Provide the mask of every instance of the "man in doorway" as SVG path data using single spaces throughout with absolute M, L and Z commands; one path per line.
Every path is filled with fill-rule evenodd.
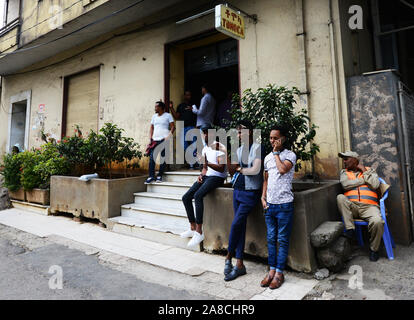
M 185 152 L 190 144 L 196 142 L 196 136 L 191 143 L 191 141 L 186 140 L 186 133 L 192 129 L 195 129 L 197 117 L 191 110 L 191 103 L 192 95 L 190 91 L 186 90 L 184 93 L 184 101 L 177 107 L 177 111 L 174 110 L 173 101 L 170 102 L 170 109 L 172 114 L 175 120 L 184 121 L 184 128 L 180 134 L 180 140 Z M 195 164 L 189 164 L 190 169 L 195 169 Z M 194 151 L 193 155 L 196 159 L 196 152 Z
M 249 214 L 260 200 L 263 177 L 262 168 L 264 152 L 261 145 L 253 140 L 253 127 L 251 123 L 247 121 L 240 121 L 238 128 L 238 135 L 241 145 L 237 150 L 238 164 L 232 164 L 228 163 L 229 172 L 233 177 L 233 198 L 234 218 L 231 226 L 228 247 L 228 253 L 226 257 L 224 272 L 225 276 L 224 281 L 230 281 L 235 279 L 239 276 L 246 274 L 246 269 L 243 263 L 243 257 L 245 241 L 247 219 Z M 231 259 L 235 256 L 237 260 L 236 265 L 233 267 Z
M 199 128 L 204 125 L 213 125 L 216 109 L 216 102 L 214 98 L 211 94 L 209 85 L 206 84 L 201 87 L 202 97 L 199 108 L 195 105 L 192 106 L 192 112 L 197 115 L 196 127 Z
M 190 224 L 190 228 L 186 231 L 180 234 L 182 238 L 191 238 L 188 244 L 189 247 L 195 246 L 201 243 L 204 239 L 204 235 L 202 229 L 204 206 L 203 200 L 206 195 L 215 189 L 223 185 L 224 181 L 227 176 L 227 171 L 226 164 L 227 154 L 225 146 L 215 140 L 216 135 L 215 132 L 210 124 L 204 124 L 201 128 L 206 144 L 202 151 L 202 156 L 204 159 L 203 169 L 197 180 L 189 190 L 183 195 L 182 200 L 184 204 Z M 195 201 L 196 214 L 194 216 L 193 198 Z
M 155 159 L 157 155 L 154 156 L 154 151 L 158 145 L 162 143 L 166 140 L 172 138 L 175 128 L 174 121 L 170 113 L 165 112 L 166 106 L 162 101 L 157 101 L 155 104 L 155 114 L 152 116 L 150 130 L 150 143 L 155 142 L 153 146 L 150 151 L 149 172 L 149 176 L 145 182 L 146 183 L 150 183 L 155 180 Z M 159 172 L 156 179 L 156 182 L 162 182 L 162 176 L 165 170 L 166 164 L 165 159 L 161 159 L 160 167 Z M 164 158 L 165 156 L 165 147 L 161 152 L 161 157 Z
M 355 228 L 354 219 L 362 219 L 368 221 L 368 229 L 370 236 L 369 260 L 376 261 L 380 258 L 378 252 L 384 230 L 384 222 L 381 216 L 379 205 L 379 198 L 378 193 L 380 185 L 379 177 L 373 168 L 366 167 L 359 162 L 359 156 L 357 152 L 349 151 L 337 154 L 343 159 L 345 169 L 341 170 L 340 177 L 341 184 L 345 192 L 337 196 L 337 203 L 345 225 L 345 236 L 351 239 L 353 238 Z
M 261 282 L 261 286 L 276 289 L 280 287 L 284 281 L 284 277 L 283 273 L 288 255 L 290 236 L 292 227 L 293 211 L 294 209 L 293 204 L 294 196 L 292 190 L 292 183 L 296 161 L 296 154 L 287 148 L 286 129 L 276 125 L 270 132 L 270 141 L 273 148 L 272 152 L 265 157 L 264 164 L 264 178 L 262 194 L 262 204 L 265 211 L 265 220 L 267 228 L 267 235 L 269 272 Z M 277 243 L 280 245 L 277 250 Z

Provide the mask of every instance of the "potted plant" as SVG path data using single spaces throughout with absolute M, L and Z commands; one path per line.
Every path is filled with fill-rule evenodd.
M 270 130 L 272 126 L 276 124 L 281 125 L 287 129 L 288 144 L 290 149 L 296 154 L 298 162 L 295 169 L 299 170 L 303 161 L 312 160 L 313 156 L 319 151 L 319 146 L 313 142 L 316 132 L 316 126 L 311 123 L 306 109 L 295 110 L 296 99 L 299 97 L 300 91 L 294 87 L 290 89 L 283 86 L 277 86 L 269 83 L 269 85 L 254 92 L 250 89 L 245 90 L 241 98 L 235 94 L 233 98 L 233 104 L 237 105 L 241 103 L 242 108 L 233 108 L 230 112 L 232 119 L 229 124 L 231 128 L 236 128 L 237 124 L 240 120 L 247 120 L 251 122 L 254 128 L 261 130 L 261 141 L 267 154 L 272 149 L 269 139 Z
M 3 187 L 7 188 L 9 192 L 9 196 L 11 199 L 25 201 L 25 193 L 22 187 L 21 182 L 21 170 L 22 172 L 21 163 L 21 158 L 16 154 L 5 154 L 3 157 L 3 161 L 2 165 L 3 169 L 1 173 L 4 178 Z
M 75 128 L 75 135 L 71 137 L 66 137 L 56 145 L 60 154 L 69 161 L 70 169 L 70 176 L 55 175 L 51 177 L 51 212 L 70 212 L 76 217 L 83 216 L 89 218 L 99 219 L 102 223 L 106 224 L 108 218 L 120 215 L 121 205 L 134 202 L 134 192 L 145 191 L 144 176 L 128 177 L 127 170 L 138 167 L 136 160 L 141 159 L 142 153 L 138 144 L 131 138 L 123 136 L 123 129 L 114 124 L 107 123 L 97 132 L 91 130 L 85 139 L 79 127 Z M 83 174 L 90 173 L 98 173 L 100 178 L 87 181 L 80 181 L 78 177 L 81 171 Z M 112 172 L 115 164 L 120 165 L 124 164 L 123 177 L 119 178 Z
M 69 162 L 59 153 L 56 142 L 48 142 L 40 148 L 33 151 L 28 155 L 24 156 L 23 166 L 25 166 L 24 173 L 21 180 L 25 181 L 24 186 L 26 193 L 26 197 L 27 201 L 44 205 L 48 205 L 50 201 L 50 179 L 52 175 L 61 175 L 69 173 Z M 36 160 L 36 164 L 32 162 Z

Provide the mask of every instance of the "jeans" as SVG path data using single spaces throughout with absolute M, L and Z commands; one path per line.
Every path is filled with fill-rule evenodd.
M 216 176 L 204 176 L 201 185 L 197 180 L 193 185 L 183 196 L 182 198 L 187 214 L 190 223 L 203 224 L 203 213 L 204 209 L 203 198 L 211 191 L 219 187 L 224 183 L 224 179 Z M 196 218 L 194 215 L 194 210 L 192 202 L 192 198 L 195 200 L 196 214 Z
M 181 143 L 184 149 L 184 154 L 188 147 L 193 143 L 197 141 L 197 136 L 194 136 L 192 141 L 189 141 L 185 139 L 187 132 L 193 129 L 195 129 L 195 127 L 189 126 L 188 127 L 184 127 L 184 128 L 181 132 Z M 195 160 L 197 156 L 197 149 L 195 149 L 193 153 L 193 156 Z M 187 160 L 186 162 L 188 162 Z
M 233 254 L 235 250 L 235 257 L 238 259 L 243 259 L 243 255 L 245 243 L 246 227 L 248 215 L 257 204 L 260 198 L 260 191 L 249 191 L 239 190 L 235 189 L 233 193 L 233 198 L 234 218 L 231 227 L 229 239 L 228 252 Z
M 284 270 L 288 254 L 290 236 L 292 227 L 293 208 L 293 202 L 280 204 L 272 204 L 268 203 L 269 208 L 265 211 L 265 220 L 267 228 L 268 258 L 268 263 L 271 269 L 275 269 L 280 272 Z M 276 242 L 280 245 L 277 251 Z
M 164 141 L 164 138 L 163 140 L 157 141 L 156 140 L 157 144 L 151 149 L 150 153 L 149 168 L 149 176 L 155 178 L 155 166 L 154 151 L 156 147 Z M 160 158 L 160 167 L 159 171 L 158 176 L 162 176 L 165 170 L 166 166 L 165 158 L 162 162 Z M 165 148 L 163 148 L 163 149 L 161 152 L 161 157 L 165 157 Z

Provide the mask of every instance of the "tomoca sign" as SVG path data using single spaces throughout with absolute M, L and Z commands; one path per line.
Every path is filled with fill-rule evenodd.
M 219 31 L 231 37 L 238 39 L 245 39 L 245 27 L 244 20 L 243 16 L 225 5 L 217 5 L 215 8 L 215 28 Z

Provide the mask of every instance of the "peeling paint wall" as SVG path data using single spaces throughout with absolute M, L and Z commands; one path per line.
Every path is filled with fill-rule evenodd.
M 404 168 L 402 139 L 400 131 L 399 103 L 397 92 L 397 85 L 398 77 L 389 71 L 370 75 L 350 77 L 348 81 L 349 106 L 351 115 L 350 124 L 352 135 L 352 149 L 360 154 L 362 163 L 375 169 L 378 173 L 391 187 L 386 205 L 389 213 L 387 219 L 394 239 L 399 243 L 407 245 L 412 241 L 410 216 L 408 203 Z

